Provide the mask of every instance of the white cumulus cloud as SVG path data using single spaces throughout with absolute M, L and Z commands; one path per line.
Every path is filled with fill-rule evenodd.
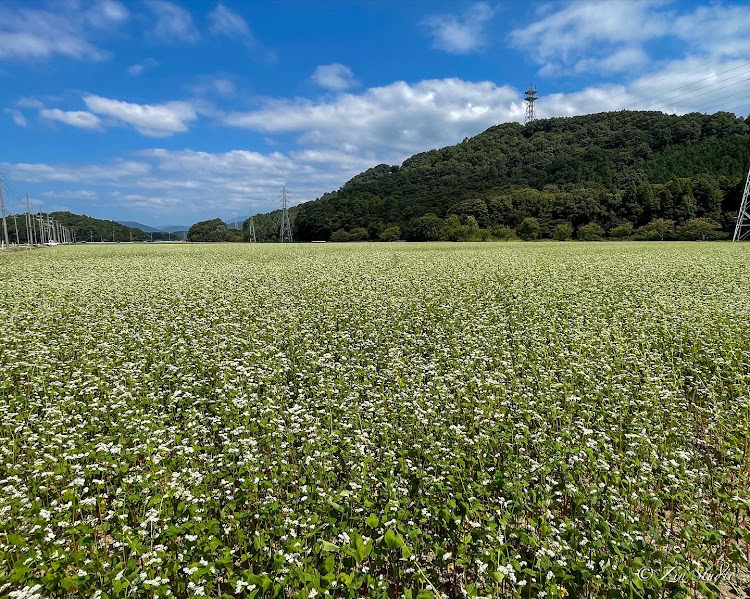
M 53 9 L 47 10 L 40 8 L 13 8 L 9 5 L 0 5 L 0 60 L 21 59 L 46 59 L 56 55 L 66 56 L 70 58 L 88 60 L 100 60 L 106 58 L 107 54 L 96 46 L 95 39 L 115 29 L 130 18 L 127 9 L 120 3 L 113 0 L 105 0 L 97 3 L 64 3 L 56 4 Z
M 301 99 L 272 101 L 256 111 L 231 113 L 226 118 L 226 124 L 265 132 L 296 132 L 300 134 L 300 141 L 313 146 L 328 146 L 345 149 L 349 152 L 364 151 L 375 148 L 388 150 L 393 157 L 453 143 L 497 123 L 523 118 L 524 110 L 519 101 L 519 92 L 508 86 L 498 86 L 491 82 L 469 82 L 454 78 L 422 81 L 414 84 L 399 81 L 386 86 L 370 88 L 359 94 L 345 93 L 330 101 L 316 102 Z
M 200 39 L 200 35 L 194 23 L 190 12 L 178 5 L 164 0 L 148 0 L 147 5 L 151 11 L 155 20 L 150 32 L 154 39 L 161 42 L 178 42 L 195 43 Z
M 50 109 L 45 109 L 40 110 L 39 115 L 43 118 L 60 122 L 74 127 L 88 129 L 97 129 L 100 124 L 100 118 L 90 112 L 84 111 L 64 111 L 56 108 Z
M 623 72 L 641 73 L 652 65 L 653 61 L 646 51 L 646 42 L 659 39 L 682 42 L 690 56 L 727 58 L 750 55 L 747 31 L 750 26 L 750 4 L 720 4 L 684 9 L 659 0 L 638 2 L 590 0 L 581 0 L 541 6 L 535 21 L 512 31 L 507 39 L 511 45 L 525 52 L 541 65 L 541 74 L 556 76 L 560 74 L 594 72 L 608 74 Z
M 253 35 L 247 23 L 242 16 L 226 7 L 222 4 L 218 4 L 208 15 L 209 29 L 213 35 L 222 35 L 250 42 L 254 41 Z
M 94 95 L 87 95 L 83 99 L 90 111 L 99 115 L 105 115 L 133 126 L 139 132 L 144 135 L 154 137 L 164 137 L 189 130 L 187 123 L 196 119 L 197 115 L 195 110 L 189 103 L 177 101 L 154 105 L 131 103 Z
M 429 30 L 433 38 L 433 47 L 454 54 L 466 54 L 482 48 L 485 44 L 485 28 L 495 14 L 491 6 L 483 1 L 469 6 L 461 15 L 435 15 L 428 18 L 423 23 Z
M 312 80 L 321 87 L 332 90 L 343 90 L 357 85 L 357 81 L 354 77 L 352 70 L 347 66 L 339 63 L 335 63 L 327 65 L 321 65 L 316 68 L 312 75 Z

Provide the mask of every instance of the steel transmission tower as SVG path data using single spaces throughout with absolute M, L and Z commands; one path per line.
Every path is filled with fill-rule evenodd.
M 282 197 L 281 201 L 282 205 L 282 214 L 279 241 L 281 243 L 289 243 L 293 241 L 292 238 L 291 228 L 289 219 L 288 208 L 288 198 L 285 186 L 282 189 Z
M 537 89 L 533 83 L 529 85 L 525 91 L 526 114 L 525 119 L 525 123 L 531 122 L 535 120 L 535 103 L 538 98 L 537 95 Z
M 743 193 L 733 238 L 735 242 L 750 238 L 750 171 L 749 171 Z
M 253 215 L 251 214 L 249 218 L 248 229 L 248 238 L 249 242 L 253 242 L 253 243 L 257 242 L 255 230 L 254 223 Z

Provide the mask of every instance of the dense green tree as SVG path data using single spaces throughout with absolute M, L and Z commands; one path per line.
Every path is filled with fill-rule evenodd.
M 527 241 L 539 239 L 541 232 L 541 227 L 539 221 L 533 217 L 526 217 L 521 223 L 518 228 L 518 234 L 520 238 Z
M 348 242 L 353 241 L 352 235 L 342 228 L 337 230 L 331 235 L 330 240 L 332 242 Z
M 621 207 L 621 213 L 624 219 L 634 222 L 638 222 L 641 218 L 644 212 L 644 207 L 640 202 L 639 192 L 635 182 L 631 182 L 622 199 Z
M 641 210 L 639 218 L 632 221 L 637 225 L 644 224 L 650 221 L 659 211 L 659 204 L 654 192 L 653 186 L 647 182 L 642 182 L 637 189 L 636 202 Z
M 662 241 L 672 233 L 674 232 L 675 222 L 670 219 L 655 219 L 638 229 L 638 236 L 643 239 L 658 239 Z
M 351 237 L 353 241 L 365 241 L 369 239 L 369 235 L 368 230 L 362 227 L 354 227 L 350 232 Z
M 396 225 L 392 225 L 385 228 L 380 232 L 379 237 L 381 241 L 388 242 L 398 241 L 401 236 L 401 232 L 400 228 Z
M 441 231 L 441 239 L 448 241 L 469 241 L 474 238 L 478 238 L 478 227 L 462 224 L 458 216 L 454 214 L 450 214 L 444 221 Z
M 704 241 L 710 239 L 717 239 L 720 233 L 721 225 L 714 221 L 704 218 L 695 218 L 688 221 L 678 228 L 677 235 L 680 239 L 693 240 L 700 240 Z
M 617 239 L 623 239 L 628 238 L 633 235 L 634 227 L 631 222 L 627 222 L 614 227 L 610 232 L 610 237 Z
M 577 233 L 577 239 L 584 241 L 601 241 L 605 232 L 601 225 L 595 222 L 591 222 L 579 227 Z
M 571 238 L 573 233 L 573 229 L 571 225 L 567 223 L 562 223 L 557 225 L 553 233 L 553 239 L 559 241 L 563 241 L 567 240 Z
M 433 213 L 429 213 L 419 217 L 412 218 L 408 223 L 407 228 L 407 239 L 414 241 L 436 241 L 440 239 L 443 220 Z
M 451 212 L 460 216 L 470 216 L 474 218 L 478 226 L 483 228 L 488 226 L 490 223 L 490 217 L 486 201 L 479 198 L 471 198 L 458 203 L 451 210 Z
M 187 237 L 190 242 L 225 242 L 238 240 L 239 236 L 235 235 L 222 220 L 218 218 L 199 222 L 190 227 Z
M 498 226 L 493 228 L 491 232 L 492 236 L 499 240 L 506 241 L 517 240 L 518 236 L 515 229 L 505 226 Z
M 711 182 L 707 177 L 703 176 L 697 182 L 694 189 L 694 194 L 697 207 L 697 214 L 701 217 L 716 221 L 720 221 L 723 195 L 715 183 Z

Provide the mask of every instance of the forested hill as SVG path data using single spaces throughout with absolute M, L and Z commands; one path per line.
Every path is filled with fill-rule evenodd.
M 63 226 L 69 229 L 78 242 L 101 241 L 143 241 L 152 237 L 139 229 L 129 227 L 114 221 L 99 219 L 83 215 L 74 214 L 67 211 L 57 211 L 59 212 L 44 213 L 43 217 L 45 222 L 50 218 L 58 222 Z M 28 243 L 27 229 L 25 215 L 21 214 L 17 218 L 9 219 L 9 237 L 11 241 L 16 241 L 16 225 L 18 228 L 18 239 L 21 244 Z M 153 234 L 153 239 L 167 239 L 167 233 Z M 38 225 L 37 216 L 34 216 L 35 235 L 39 236 L 36 229 Z
M 743 178 L 750 163 L 750 122 L 731 113 L 672 115 L 655 112 L 621 111 L 566 118 L 543 119 L 524 125 L 509 123 L 495 126 L 456 145 L 418 154 L 398 166 L 379 165 L 356 176 L 339 190 L 297 207 L 293 213 L 295 240 L 360 239 L 460 239 L 510 236 L 517 232 L 526 237 L 550 237 L 569 227 L 574 237 L 581 231 L 632 233 L 659 218 L 675 229 L 696 217 L 717 223 L 727 232 L 734 226 Z

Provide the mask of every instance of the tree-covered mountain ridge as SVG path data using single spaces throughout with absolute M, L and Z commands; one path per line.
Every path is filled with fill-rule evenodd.
M 594 238 L 613 234 L 617 237 L 665 238 L 676 235 L 680 227 L 712 224 L 712 231 L 731 231 L 737 213 L 744 177 L 750 162 L 750 122 L 731 113 L 672 115 L 656 112 L 623 111 L 537 120 L 524 125 L 515 122 L 498 125 L 453 146 L 416 154 L 399 166 L 378 165 L 356 176 L 337 190 L 292 209 L 294 240 L 408 239 L 413 240 L 506 238 L 518 234 L 525 238 L 566 237 Z M 277 212 L 255 216 L 256 232 L 261 221 L 270 241 Z

